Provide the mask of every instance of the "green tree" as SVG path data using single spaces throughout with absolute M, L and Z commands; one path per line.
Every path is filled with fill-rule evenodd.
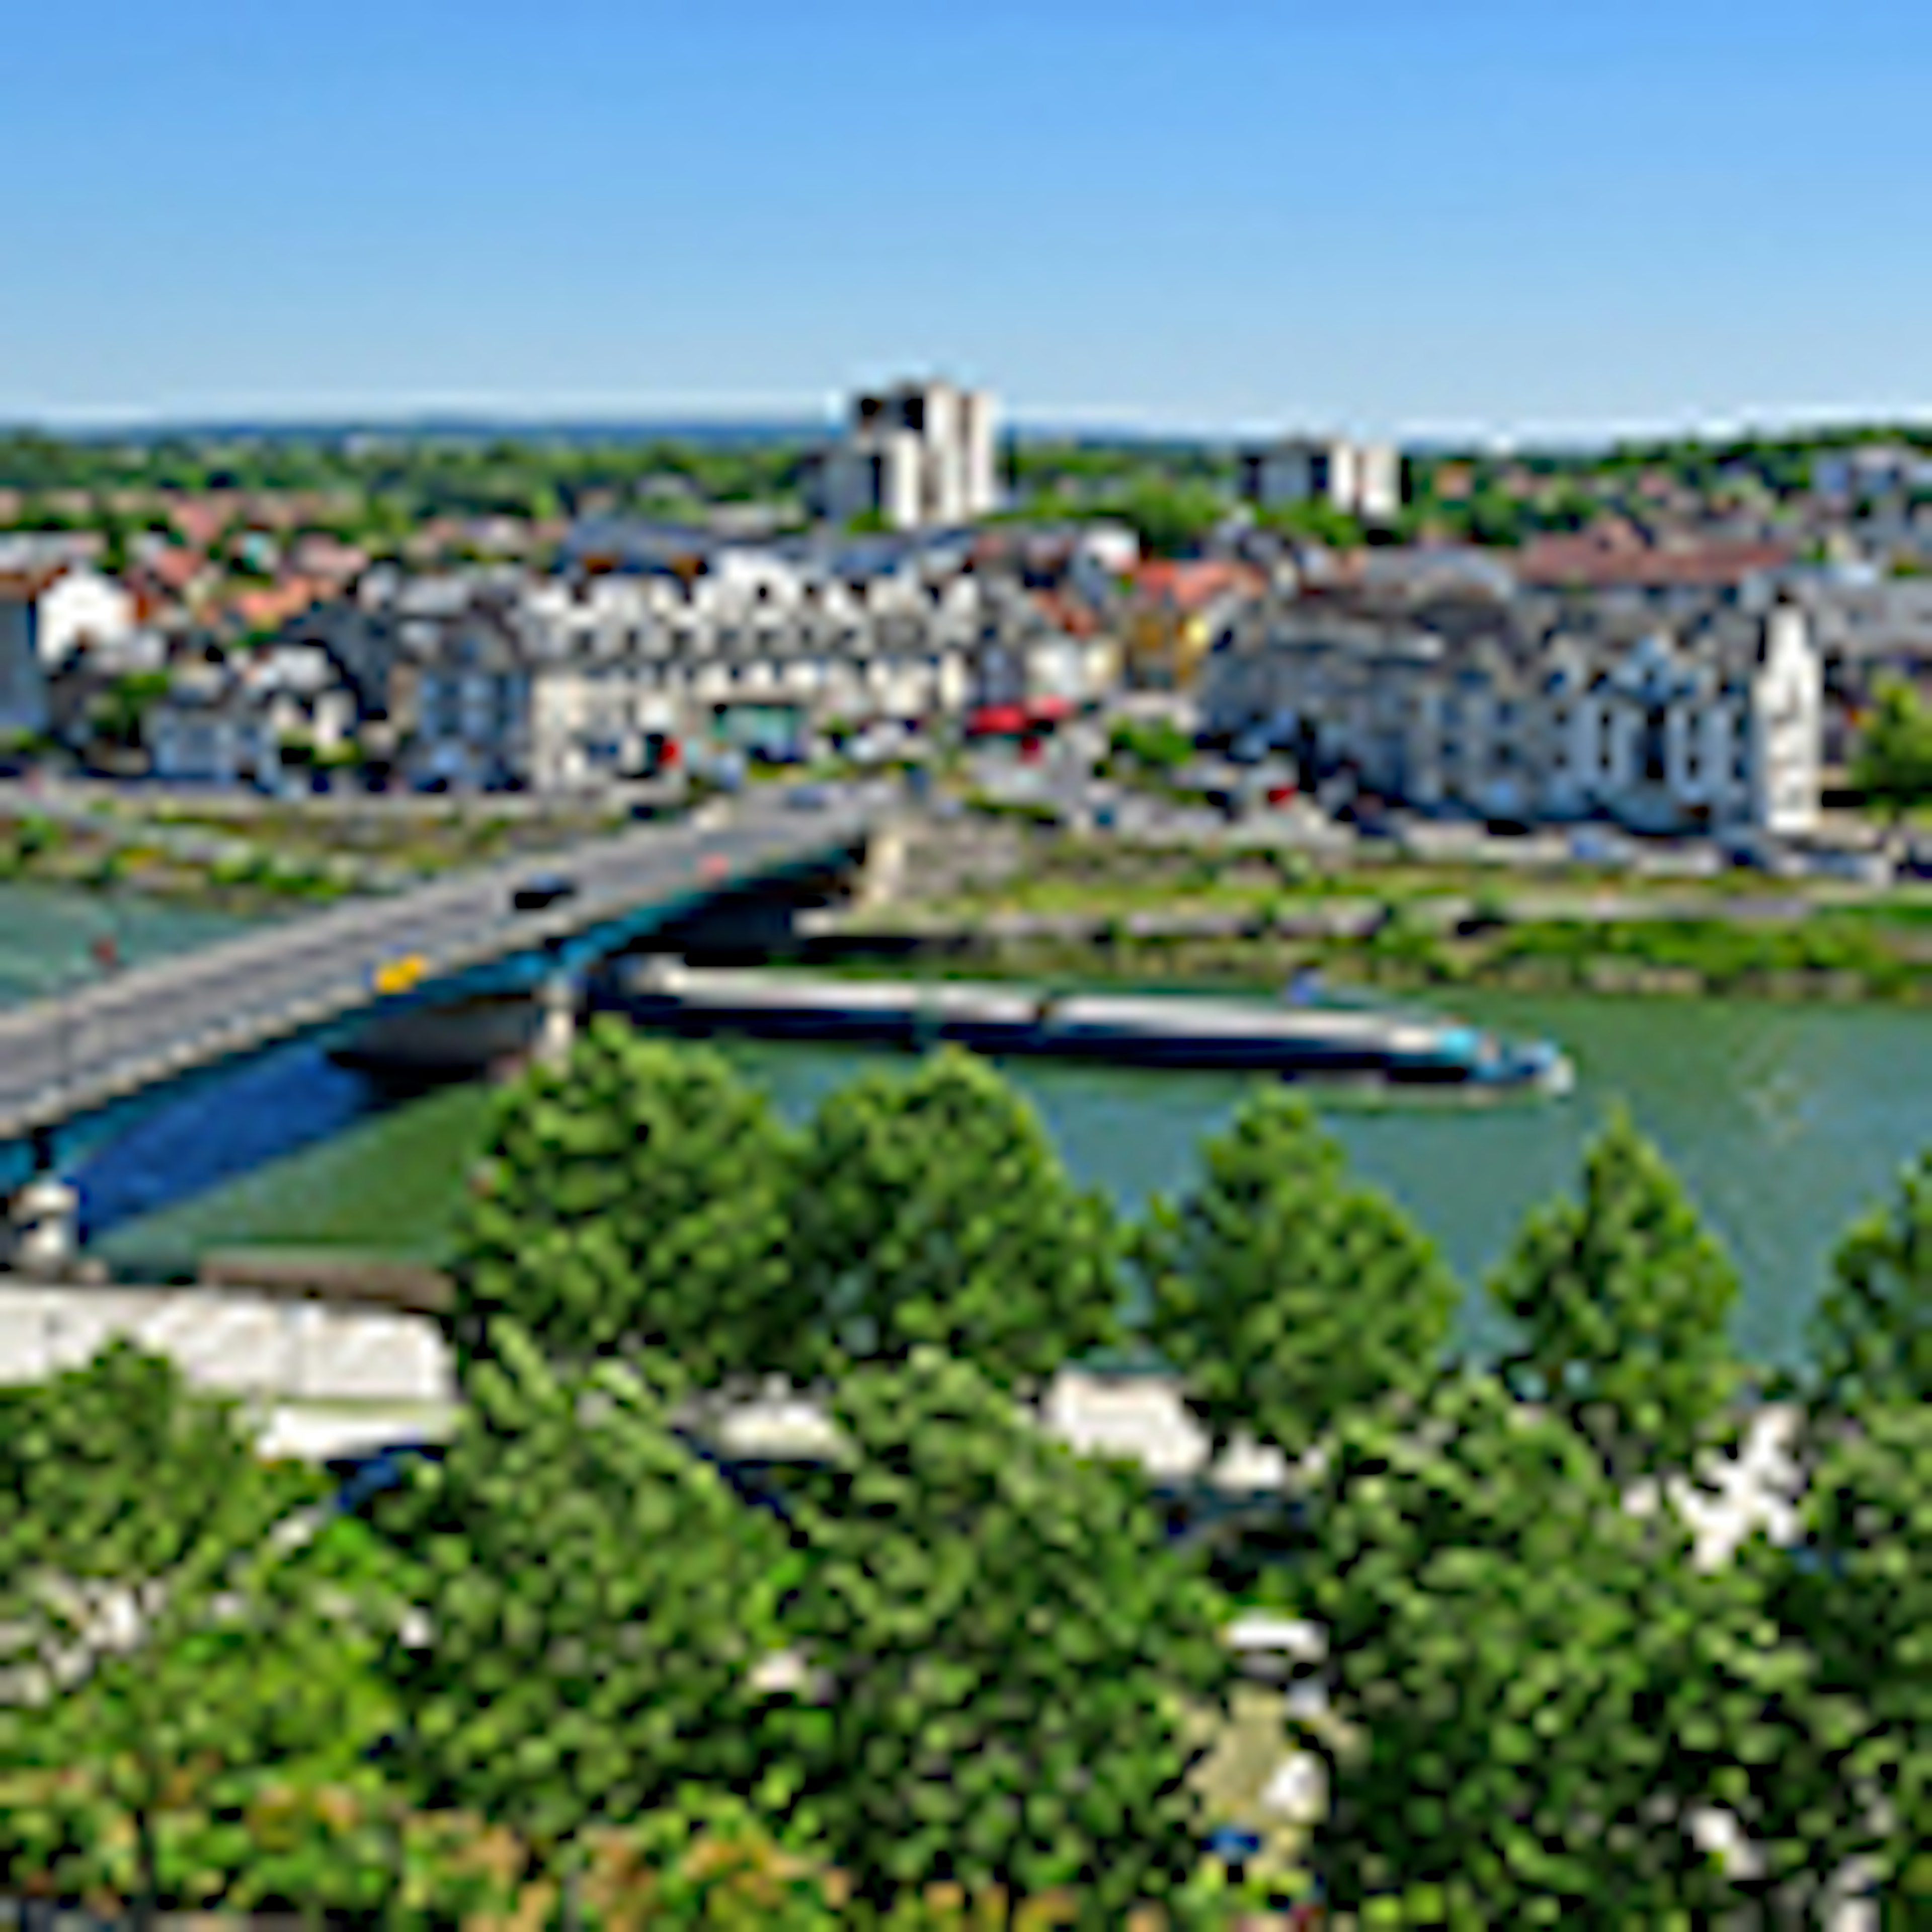
M 1860 1816 L 1871 1823 L 1886 1924 L 1917 1925 L 1932 1921 L 1932 1671 L 1928 1669 L 1925 1632 L 1932 1628 L 1932 1414 L 1914 1400 L 1894 1406 L 1876 1402 L 1863 1409 L 1857 1429 L 1837 1435 L 1810 1480 L 1804 1502 L 1804 1540 L 1799 1552 L 1757 1552 L 1781 1625 L 1816 1655 L 1822 1680 L 1864 1713 L 1867 1731 L 1852 1782 L 1864 1801 Z
M 797 1266 L 809 1290 L 813 1323 L 836 1360 L 902 1361 L 922 1342 L 972 1362 L 1004 1387 L 1040 1385 L 1070 1360 L 1118 1338 L 1119 1291 L 1112 1217 L 1100 1197 L 1071 1183 L 1040 1119 L 992 1067 L 950 1048 L 930 1057 L 911 1076 L 870 1073 L 831 1094 L 819 1109 L 807 1138 L 792 1216 Z
M 169 1856 L 172 1820 L 199 1802 L 238 1804 L 266 1780 L 347 1777 L 386 1723 L 391 1706 L 374 1663 L 400 1604 L 331 1539 L 312 1536 L 296 1508 L 314 1490 L 308 1479 L 261 1463 L 231 1406 L 187 1391 L 171 1364 L 116 1342 L 86 1367 L 8 1396 L 0 1406 L 0 1492 L 10 1499 L 0 1532 L 0 1766 L 10 1775 L 58 1771 L 85 1802 L 92 1826 L 81 1834 L 84 1879 L 132 1900 L 142 1919 L 197 1882 Z
M 1317 497 L 1306 500 L 1270 506 L 1261 511 L 1258 520 L 1262 526 L 1292 540 L 1310 541 L 1333 549 L 1361 548 L 1367 539 L 1365 527 L 1359 518 Z
M 1144 550 L 1156 556 L 1177 556 L 1193 552 L 1228 514 L 1230 502 L 1219 490 L 1197 482 L 1172 482 L 1153 477 L 1136 483 L 1125 494 L 1096 506 L 1096 514 L 1126 524 L 1134 530 Z
M 146 718 L 154 706 L 167 695 L 171 681 L 165 672 L 130 673 L 116 678 L 96 701 L 93 713 L 94 726 L 100 737 L 109 742 L 128 747 L 137 746 L 142 741 Z
M 468 1364 L 495 1319 L 508 1316 L 554 1360 L 580 1363 L 598 1354 L 652 1353 L 662 1374 L 674 1371 L 700 1389 L 796 1366 L 809 1312 L 788 1257 L 792 1142 L 764 1100 L 716 1054 L 652 1042 L 614 1019 L 601 1018 L 583 1032 L 563 1070 L 533 1069 L 499 1099 L 486 1155 L 459 1234 L 453 1322 L 460 1363 Z
M 1864 725 L 1852 763 L 1851 778 L 1869 804 L 1888 814 L 1895 823 L 1914 808 L 1932 799 L 1932 714 L 1914 688 L 1902 679 L 1887 677 L 1877 685 L 1876 710 Z
M 1932 1400 L 1932 1155 L 1923 1155 L 1903 1172 L 1893 1202 L 1861 1216 L 1848 1232 L 1833 1257 L 1833 1281 L 1812 1318 L 1810 1348 L 1816 1408 L 1828 1418 L 1860 1417 L 1875 1405 L 1910 1405 Z
M 1018 1415 L 1009 1399 L 967 1364 L 920 1348 L 901 1369 L 860 1369 L 838 1388 L 833 1410 L 843 1442 L 837 1502 L 801 1510 L 814 1551 L 794 1618 L 807 1660 L 826 1678 L 818 1704 L 798 1713 L 810 1816 L 840 1864 L 877 1902 L 937 1880 L 1024 1897 L 1084 1887 L 1081 1924 L 1117 1928 L 1136 1901 L 1183 1895 L 1198 1863 L 1197 1822 L 1187 1777 L 1199 1755 L 1186 1713 L 1220 1707 L 1229 1682 L 1222 1599 L 1164 1544 L 1136 1474 L 1076 1458 Z
M 1241 1425 L 1298 1456 L 1353 1408 L 1421 1393 L 1436 1375 L 1459 1298 L 1458 1288 L 1430 1242 L 1383 1194 L 1350 1181 L 1343 1154 L 1304 1102 L 1267 1088 L 1244 1103 L 1228 1132 L 1205 1143 L 1202 1178 L 1176 1206 L 1156 1201 L 1135 1247 L 1150 1297 L 1149 1339 L 1182 1375 L 1189 1401 L 1221 1449 Z
M 1188 734 L 1168 720 L 1156 719 L 1144 721 L 1121 720 L 1114 724 L 1109 736 L 1110 748 L 1115 754 L 1129 758 L 1156 773 L 1170 774 L 1193 760 L 1196 748 Z
M 1316 1550 L 1304 1569 L 1306 1609 L 1327 1630 L 1334 1724 L 1309 1729 L 1308 1741 L 1329 1762 L 1330 1807 L 1317 1834 L 1317 1862 L 1336 1906 L 1358 1913 L 1380 1901 L 1369 1923 L 1605 1928 L 1718 1924 L 1721 1911 L 1832 1871 L 1862 1835 L 1848 1763 L 1858 1741 L 1856 1712 L 1824 1694 L 1809 1653 L 1778 1636 L 1754 1572 L 1734 1565 L 1700 1573 L 1675 1518 L 1633 1516 L 1592 1446 L 1558 1416 L 1519 1411 L 1492 1379 L 1472 1378 L 1442 1390 L 1422 1429 L 1365 1413 L 1345 1422 L 1312 1504 Z M 1725 1813 L 1765 1861 L 1761 1874 L 1724 1868 L 1699 1846 L 1695 1828 L 1705 1813 Z
M 1555 1203 L 1528 1216 L 1507 1260 L 1490 1284 L 1495 1300 L 1517 1323 L 1525 1344 L 1510 1368 L 1520 1387 L 1580 1426 L 1620 1479 L 1689 1468 L 1698 1448 L 1712 1439 L 1739 1383 L 1740 1370 L 1727 1339 L 1726 1320 L 1739 1291 L 1736 1274 L 1662 1157 L 1620 1111 L 1586 1154 L 1581 1200 Z
M 628 1366 L 607 1361 L 581 1378 L 555 1375 L 529 1340 L 506 1324 L 472 1373 L 464 1421 L 444 1463 L 422 1471 L 378 1518 L 382 1527 L 419 1555 L 425 1570 L 421 1642 L 393 1644 L 390 1667 L 403 1709 L 399 1760 L 430 1804 L 477 1811 L 530 1839 L 553 1873 L 566 1864 L 578 1835 L 593 1825 L 623 1822 L 673 1801 L 687 1784 L 751 1792 L 760 1784 L 754 1670 L 777 1644 L 776 1607 L 788 1576 L 784 1540 L 773 1519 L 739 1503 L 718 1473 L 670 1434 L 659 1399 Z

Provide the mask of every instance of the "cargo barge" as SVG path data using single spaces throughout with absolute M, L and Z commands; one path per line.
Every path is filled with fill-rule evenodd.
M 1122 1065 L 1272 1073 L 1290 1078 L 1344 1078 L 1407 1085 L 1566 1091 L 1571 1082 L 1568 1060 L 1550 1042 L 1513 1042 L 1454 1021 L 1376 1010 L 1204 997 L 1052 993 L 994 983 L 845 981 L 763 971 L 700 968 L 654 958 L 623 962 L 616 971 L 616 1005 L 638 1024 L 695 1036 L 728 1033 L 760 1038 L 892 1045 L 918 1050 L 948 1042 L 991 1055 L 1066 1058 Z

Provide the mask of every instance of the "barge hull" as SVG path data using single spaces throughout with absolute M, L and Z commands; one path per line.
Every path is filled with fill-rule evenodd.
M 616 1004 L 636 1024 L 694 1038 L 730 1034 L 767 1040 L 884 1046 L 920 1051 L 949 1043 L 989 1055 L 1066 1058 L 1118 1065 L 1201 1071 L 1264 1072 L 1292 1078 L 1374 1079 L 1402 1085 L 1559 1088 L 1568 1066 L 1551 1048 L 1509 1050 L 1466 1028 L 1358 1012 L 1251 1010 L 1226 1002 L 1092 998 L 1039 1001 L 998 987 L 890 986 L 780 981 L 752 974 L 658 970 L 622 988 Z

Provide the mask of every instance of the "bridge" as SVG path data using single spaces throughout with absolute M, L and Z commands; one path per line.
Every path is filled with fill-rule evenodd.
M 38 1000 L 0 1015 L 0 1146 L 43 1178 L 58 1166 L 58 1140 L 98 1136 L 157 1098 L 299 1037 L 482 996 L 520 992 L 544 996 L 550 1044 L 568 1026 L 574 984 L 597 961 L 723 894 L 804 876 L 863 855 L 880 814 L 879 801 L 851 796 L 808 813 L 752 805 L 715 822 L 647 826 L 552 854 L 470 871 L 387 898 L 346 902 L 191 952 L 113 974 L 65 997 Z M 575 884 L 571 896 L 539 910 L 515 910 L 514 887 L 538 872 L 562 873 Z M 34 1206 L 16 1207 L 23 1258 L 33 1249 Z M 60 1189 L 41 1187 L 42 1206 L 58 1219 Z M 41 1232 L 58 1248 L 59 1229 Z

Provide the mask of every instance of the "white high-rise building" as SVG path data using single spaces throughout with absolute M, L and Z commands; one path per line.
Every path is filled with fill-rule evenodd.
M 964 524 L 991 512 L 998 505 L 993 400 L 988 392 L 963 389 L 942 381 L 904 382 L 885 392 L 864 393 L 854 400 L 847 439 L 821 458 L 816 489 L 820 512 L 836 524 L 874 514 L 893 529 Z
M 1244 497 L 1264 507 L 1312 501 L 1324 502 L 1336 509 L 1371 522 L 1390 520 L 1400 509 L 1403 494 L 1400 451 L 1390 444 L 1354 442 L 1342 439 L 1295 438 L 1244 453 L 1240 460 L 1240 490 Z

